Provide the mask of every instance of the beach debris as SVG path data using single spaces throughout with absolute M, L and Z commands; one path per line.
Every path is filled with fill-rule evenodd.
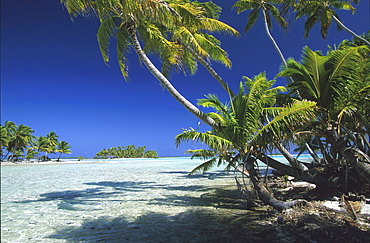
M 347 197 L 344 193 L 341 198 L 341 203 L 343 207 L 350 216 L 355 220 L 359 219 L 358 218 L 357 214 L 360 214 L 362 209 L 364 206 L 366 202 L 366 200 L 364 196 L 357 196 L 353 194 L 349 193 L 349 194 Z

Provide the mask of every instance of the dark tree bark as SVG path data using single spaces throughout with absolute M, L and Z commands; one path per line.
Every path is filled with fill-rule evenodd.
M 249 172 L 249 176 L 255 189 L 257 192 L 259 197 L 262 201 L 264 204 L 272 206 L 275 209 L 281 211 L 292 207 L 299 204 L 305 204 L 307 200 L 300 199 L 292 201 L 283 201 L 276 199 L 272 192 L 269 191 L 266 186 L 264 182 L 259 179 L 257 172 L 254 167 L 254 159 L 249 158 L 247 162 L 246 161 L 247 167 L 247 171 Z
M 310 171 L 309 170 L 303 171 L 284 164 L 266 155 L 262 154 L 257 154 L 256 157 L 258 159 L 264 163 L 269 165 L 271 167 L 287 175 L 293 176 L 297 179 L 312 183 L 318 186 L 325 187 L 331 187 L 328 176 Z

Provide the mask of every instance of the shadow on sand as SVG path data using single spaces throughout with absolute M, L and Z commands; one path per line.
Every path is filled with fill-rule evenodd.
M 171 207 L 182 206 L 189 206 L 189 210 L 173 215 L 153 212 L 138 216 L 135 220 L 129 220 L 123 216 L 119 217 L 107 217 L 103 216 L 92 220 L 86 220 L 81 226 L 74 226 L 70 225 L 56 231 L 55 234 L 49 235 L 48 238 L 55 239 L 62 239 L 68 242 L 181 242 L 248 242 L 254 239 L 259 239 L 262 234 L 268 232 L 268 225 L 254 227 L 249 222 L 257 222 L 262 218 L 267 216 L 268 212 L 264 210 L 242 210 L 243 207 L 242 202 L 237 196 L 236 191 L 229 188 L 212 190 L 208 192 L 205 188 L 201 188 L 205 193 L 199 198 L 182 196 L 180 197 L 173 196 L 165 199 L 161 198 L 152 200 L 149 204 L 167 205 Z M 179 187 L 172 188 L 168 187 L 169 190 L 179 190 Z M 182 189 L 187 190 L 192 188 L 184 188 Z
M 308 212 L 299 218 L 293 216 L 289 222 L 289 216 L 292 212 L 281 213 L 281 216 L 287 220 L 283 223 L 278 223 L 276 214 L 265 206 L 254 210 L 244 210 L 244 200 L 239 197 L 236 187 L 224 186 L 213 187 L 200 185 L 180 186 L 175 186 L 160 184 L 153 182 L 142 182 L 126 181 L 122 182 L 110 181 L 84 183 L 93 187 L 82 190 L 70 190 L 41 194 L 38 200 L 21 201 L 16 203 L 28 203 L 48 201 L 57 201 L 58 209 L 88 211 L 99 210 L 99 203 L 113 201 L 130 193 L 149 193 L 157 188 L 167 192 L 149 200 L 141 199 L 149 207 L 154 206 L 182 209 L 171 213 L 155 212 L 148 212 L 134 216 L 119 213 L 114 217 L 93 212 L 76 226 L 73 220 L 67 224 L 59 226 L 53 234 L 44 236 L 51 241 L 76 242 L 133 242 L 137 243 L 148 242 L 192 242 L 213 242 L 218 243 L 237 242 L 367 242 L 369 233 L 360 230 L 356 227 L 348 227 L 341 221 L 336 221 L 330 216 L 331 212 L 324 211 L 319 213 L 313 209 L 297 209 L 297 212 Z M 201 192 L 201 196 L 194 196 L 180 195 L 179 191 L 185 192 L 196 191 Z M 171 172 L 183 176 L 184 172 Z

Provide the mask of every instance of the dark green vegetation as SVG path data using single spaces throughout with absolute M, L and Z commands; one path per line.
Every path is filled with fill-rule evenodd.
M 238 35 L 237 31 L 218 20 L 221 9 L 212 2 L 201 2 L 186 0 L 155 1 L 151 0 L 138 1 L 100 0 L 93 1 L 79 0 L 61 0 L 71 15 L 94 16 L 98 17 L 101 23 L 98 31 L 98 42 L 104 61 L 109 62 L 108 50 L 111 37 L 116 39 L 118 59 L 124 78 L 128 77 L 126 53 L 132 48 L 142 62 L 166 90 L 189 111 L 210 127 L 210 131 L 202 132 L 192 129 L 186 130 L 176 138 L 177 144 L 191 140 L 200 141 L 208 145 L 209 149 L 192 151 L 194 155 L 208 160 L 193 171 L 207 171 L 211 166 L 225 164 L 227 169 L 232 168 L 251 179 L 253 188 L 264 203 L 281 210 L 303 202 L 302 200 L 284 202 L 276 199 L 259 175 L 256 164 L 257 159 L 286 175 L 290 175 L 298 179 L 316 184 L 318 188 L 332 193 L 365 192 L 370 183 L 369 103 L 370 95 L 370 81 L 369 77 L 370 61 L 369 37 L 357 35 L 341 22 L 336 10 L 349 10 L 354 13 L 354 5 L 360 1 L 312 0 L 265 1 L 255 0 L 239 0 L 234 5 L 238 13 L 250 10 L 246 30 L 250 29 L 255 23 L 259 13 L 263 14 L 266 32 L 283 62 L 282 70 L 276 77 L 287 77 L 289 84 L 285 87 L 274 87 L 274 80 L 269 81 L 263 73 L 252 78 L 244 77 L 245 81 L 241 83 L 238 94 L 234 93 L 210 65 L 211 61 L 218 61 L 230 67 L 230 61 L 213 32 Z M 312 50 L 308 46 L 303 48 L 302 60 L 285 59 L 278 45 L 270 33 L 272 18 L 285 28 L 290 24 L 284 17 L 289 15 L 297 18 L 305 18 L 305 38 L 316 23 L 320 23 L 321 35 L 325 38 L 333 19 L 338 25 L 339 29 L 344 29 L 354 36 L 354 41 L 344 41 L 337 47 L 331 48 L 326 54 Z M 220 101 L 216 95 L 209 95 L 199 101 L 199 105 L 212 108 L 214 112 L 206 114 L 180 94 L 168 79 L 168 73 L 178 70 L 195 74 L 198 63 L 204 66 L 229 94 L 231 98 L 228 102 Z M 312 154 L 312 162 L 302 163 L 289 152 L 289 146 L 297 147 L 299 152 L 306 152 Z M 289 161 L 290 166 L 285 165 L 267 155 L 277 150 Z M 156 54 L 162 62 L 162 70 L 158 69 L 150 60 L 149 55 Z
M 136 147 L 135 145 L 129 145 L 127 146 L 122 146 L 124 147 L 119 146 L 110 148 L 108 149 L 104 149 L 98 152 L 94 158 L 102 159 L 113 158 L 157 158 L 158 156 L 157 152 L 152 150 L 146 150 L 146 146 L 141 147 L 141 146 Z
M 14 122 L 8 121 L 3 125 L 0 126 L 1 137 L 0 144 L 1 149 L 0 160 L 13 161 L 37 159 L 35 160 L 37 161 L 43 160 L 41 161 L 51 160 L 48 158 L 48 154 L 52 154 L 59 153 L 58 162 L 62 154 L 71 154 L 71 149 L 70 151 L 71 146 L 65 141 L 58 141 L 58 135 L 54 132 L 50 132 L 45 136 L 41 136 L 37 137 L 33 135 L 34 131 L 29 127 L 22 124 L 18 126 Z
M 205 99 L 199 100 L 198 105 L 214 108 L 214 112 L 208 114 L 218 124 L 211 131 L 201 132 L 192 129 L 186 130 L 176 138 L 177 145 L 185 141 L 200 141 L 208 145 L 209 149 L 188 151 L 197 156 L 208 160 L 192 171 L 207 171 L 211 166 L 225 164 L 227 169 L 232 168 L 251 178 L 254 188 L 264 202 L 278 209 L 283 209 L 303 201 L 283 202 L 276 200 L 260 179 L 255 162 L 259 160 L 284 174 L 290 175 L 298 179 L 316 184 L 318 190 L 335 193 L 353 191 L 357 193 L 366 193 L 370 182 L 369 109 L 368 102 L 370 97 L 369 60 L 370 50 L 368 46 L 356 46 L 346 41 L 339 45 L 338 49 L 331 50 L 325 55 L 318 51 L 314 52 L 307 47 L 303 48 L 302 61 L 289 60 L 278 76 L 290 77 L 291 82 L 287 86 L 289 94 L 281 94 L 285 87 L 273 87 L 274 81 L 268 81 L 263 73 L 251 79 L 245 77 L 245 82 L 240 84 L 239 93 L 228 102 L 223 103 L 214 95 L 207 95 Z M 311 153 L 313 162 L 307 163 L 301 162 L 290 154 L 286 147 L 294 145 L 300 153 Z M 286 166 L 267 155 L 273 150 L 279 150 L 289 162 L 291 166 Z

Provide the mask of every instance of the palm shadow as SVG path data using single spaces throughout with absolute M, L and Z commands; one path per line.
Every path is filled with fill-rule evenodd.
M 261 233 L 268 229 L 268 225 L 263 226 L 257 230 L 255 227 L 249 230 L 244 226 L 248 222 L 256 222 L 256 219 L 267 216 L 261 211 L 251 211 L 245 210 L 241 213 L 237 214 L 208 208 L 198 208 L 185 211 L 175 215 L 171 215 L 160 213 L 150 213 L 140 216 L 132 221 L 129 220 L 124 217 L 99 217 L 101 218 L 85 221 L 81 226 L 68 226 L 58 230 L 47 238 L 63 240 L 67 242 L 133 242 L 137 243 L 146 242 L 248 242 L 251 240 L 261 239 Z
M 68 190 L 45 193 L 39 195 L 39 199 L 29 200 L 16 201 L 13 203 L 35 203 L 53 201 L 57 202 L 57 208 L 65 210 L 77 210 L 81 211 L 88 210 L 99 210 L 99 206 L 102 201 L 121 201 L 115 198 L 120 195 L 122 196 L 129 192 L 136 192 L 144 190 L 150 188 L 154 185 L 159 186 L 152 182 L 139 182 L 127 181 L 121 182 L 107 181 L 98 182 L 84 183 L 85 185 L 96 186 L 93 188 L 88 188 L 81 190 Z M 86 207 L 90 205 L 90 208 Z

